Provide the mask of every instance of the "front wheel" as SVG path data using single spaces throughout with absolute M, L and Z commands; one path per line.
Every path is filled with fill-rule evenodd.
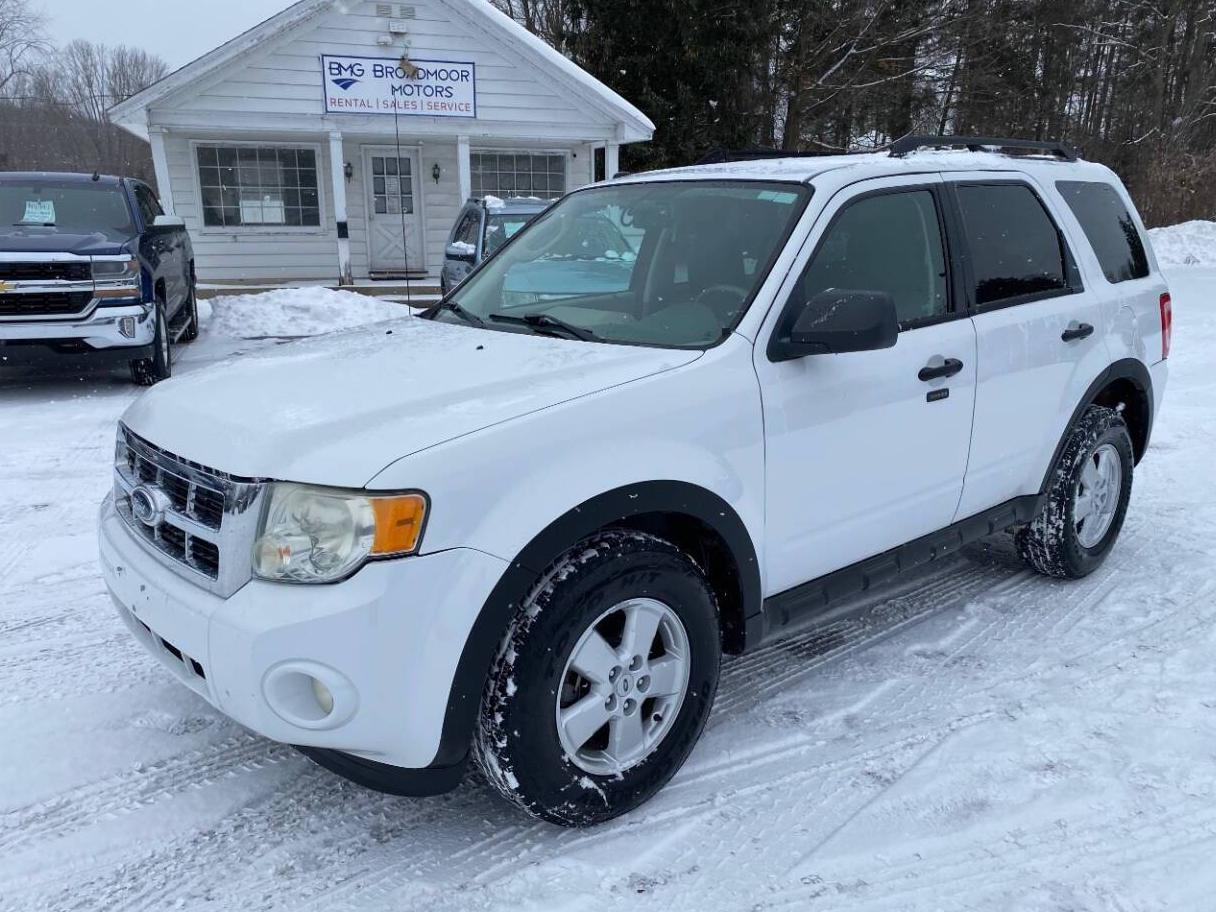
M 476 741 L 477 756 L 488 780 L 508 799 L 537 818 L 568 826 L 590 826 L 625 813 L 657 793 L 682 765 L 703 730 L 717 687 L 721 659 L 717 603 L 702 570 L 674 545 L 649 534 L 611 530 L 579 543 L 549 569 L 526 601 L 503 645 L 484 692 Z
M 155 305 L 155 329 L 153 343 L 153 352 L 150 358 L 134 360 L 129 363 L 133 381 L 140 385 L 149 386 L 168 378 L 172 372 L 169 333 L 163 302 L 157 301 Z
M 1134 453 L 1126 424 L 1117 410 L 1099 406 L 1090 406 L 1071 430 L 1052 478 L 1051 485 L 1036 517 L 1016 533 L 1015 540 L 1020 555 L 1030 567 L 1043 574 L 1059 578 L 1078 579 L 1092 573 L 1104 560 L 1121 530 L 1130 498 L 1134 461 Z

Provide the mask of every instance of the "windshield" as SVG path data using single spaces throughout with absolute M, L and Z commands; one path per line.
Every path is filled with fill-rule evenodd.
M 484 247 L 484 255 L 489 256 L 496 252 L 505 242 L 513 237 L 535 217 L 535 213 L 513 213 L 515 214 L 490 215 L 487 220 Z
M 435 320 L 481 322 L 494 329 L 553 332 L 561 323 L 567 335 L 604 341 L 700 349 L 719 342 L 740 320 L 809 199 L 810 188 L 795 184 L 742 181 L 681 181 L 614 185 L 573 193 L 539 216 L 432 314 Z
M 108 240 L 121 241 L 131 237 L 135 230 L 125 196 L 120 187 L 112 184 L 42 181 L 0 182 L 0 232 L 10 232 L 14 228 L 39 228 L 64 234 L 103 234 Z

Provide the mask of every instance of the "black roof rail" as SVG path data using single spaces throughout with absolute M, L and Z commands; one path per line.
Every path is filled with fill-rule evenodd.
M 756 160 L 790 158 L 813 157 L 820 157 L 834 153 L 821 151 L 791 151 L 767 148 L 733 149 L 728 149 L 724 147 L 717 147 L 708 151 L 694 164 L 699 165 L 721 164 Z
M 901 157 L 922 148 L 963 147 L 972 152 L 978 152 L 994 149 L 1031 151 L 1051 154 L 1065 161 L 1074 162 L 1079 158 L 1076 149 L 1069 144 L 1061 141 L 1045 141 L 1004 138 L 946 135 L 937 136 L 921 135 L 913 135 L 899 138 L 889 146 L 890 156 Z

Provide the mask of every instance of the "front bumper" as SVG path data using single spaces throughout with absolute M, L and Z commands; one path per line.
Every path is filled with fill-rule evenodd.
M 133 302 L 129 304 L 96 307 L 88 316 L 77 320 L 47 320 L 11 322 L 0 322 L 0 359 L 19 357 L 24 353 L 65 355 L 78 354 L 110 354 L 120 358 L 134 358 L 151 349 L 155 334 L 154 308 L 140 303 Z M 123 318 L 129 318 L 127 325 L 130 335 L 123 331 Z
M 455 549 L 419 557 L 372 563 L 344 583 L 329 585 L 293 585 L 253 580 L 227 599 L 208 593 L 171 570 L 130 534 L 107 497 L 100 514 L 100 553 L 103 575 L 118 613 L 138 640 L 180 680 L 229 717 L 270 739 L 308 748 L 339 752 L 381 765 L 419 770 L 431 765 L 437 755 L 456 666 L 474 620 L 508 563 L 472 549 Z M 333 710 L 327 714 L 318 705 L 309 680 L 321 680 L 333 696 Z

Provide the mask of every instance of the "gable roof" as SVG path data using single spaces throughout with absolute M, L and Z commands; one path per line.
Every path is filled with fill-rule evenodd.
M 647 116 L 621 96 L 485 0 L 432 0 L 448 9 L 454 16 L 486 31 L 531 60 L 578 95 L 623 125 L 622 141 L 649 140 L 656 127 Z M 299 0 L 286 9 L 170 74 L 109 110 L 111 120 L 129 131 L 147 138 L 147 109 L 168 96 L 203 80 L 237 58 L 302 28 L 334 6 L 338 0 Z

